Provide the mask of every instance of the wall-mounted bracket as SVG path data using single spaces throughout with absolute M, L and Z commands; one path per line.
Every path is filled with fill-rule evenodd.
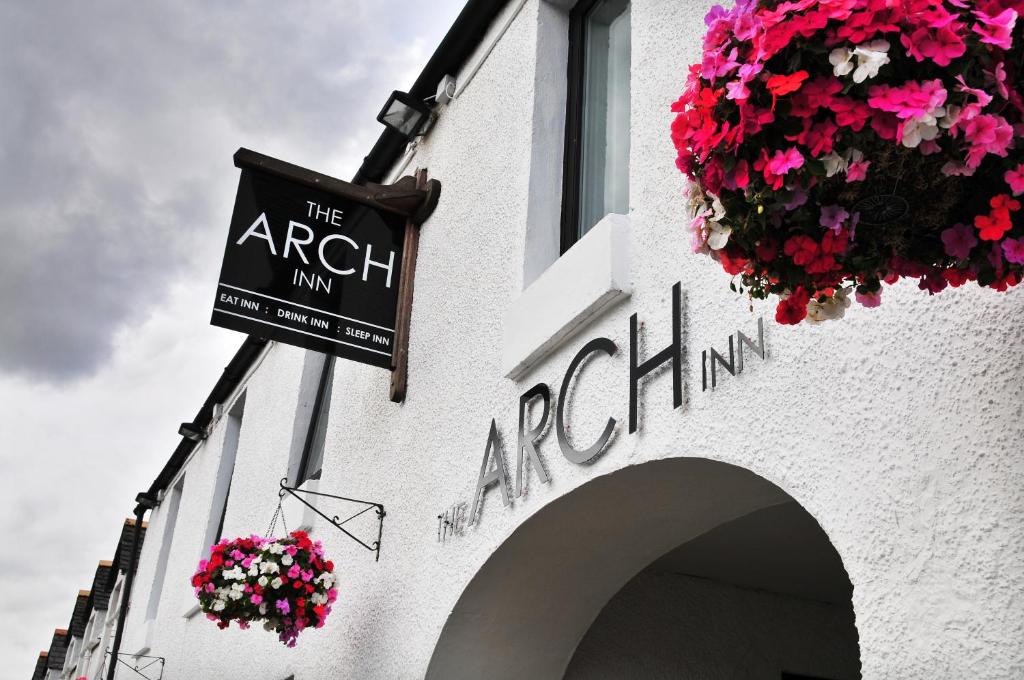
M 112 664 L 113 666 L 122 665 L 132 671 L 135 675 L 148 680 L 162 680 L 164 667 L 166 659 L 162 657 L 140 655 L 136 656 L 128 653 L 116 653 L 116 663 Z M 105 654 L 110 655 L 109 650 Z
M 379 561 L 380 549 L 382 537 L 383 520 L 386 515 L 383 504 L 350 498 L 287 486 L 288 478 L 283 478 L 280 482 L 279 498 L 283 500 L 285 495 L 289 494 L 364 548 L 375 553 L 375 561 Z M 300 494 L 327 498 L 356 504 L 364 507 L 342 521 L 338 514 L 330 517 L 324 513 L 304 498 Z M 376 541 L 369 543 L 365 542 L 346 529 L 344 525 L 371 510 L 375 510 L 378 520 L 378 531 Z

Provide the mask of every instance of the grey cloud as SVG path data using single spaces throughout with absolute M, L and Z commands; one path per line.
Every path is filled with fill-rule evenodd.
M 110 0 L 71 2 L 0 0 L 0 254 L 0 371 L 55 383 L 95 373 L 110 356 L 116 331 L 139 320 L 161 303 L 171 282 L 184 274 L 214 278 L 236 178 L 229 154 L 240 145 L 310 164 L 339 155 L 349 159 L 351 168 L 332 168 L 338 175 L 351 174 L 379 130 L 373 118 L 389 89 L 404 87 L 423 62 L 454 13 L 457 2 L 437 3 L 360 1 L 336 2 L 180 2 L 138 3 Z

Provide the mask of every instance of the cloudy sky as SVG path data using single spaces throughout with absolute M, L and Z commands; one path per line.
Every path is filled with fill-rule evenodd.
M 55 627 L 67 627 L 77 590 L 89 587 L 98 560 L 111 558 L 123 518 L 132 513 L 134 493 L 147 487 L 175 446 L 177 425 L 193 416 L 244 336 L 207 325 L 238 174 L 230 158 L 240 145 L 348 180 L 381 131 L 374 117 L 392 89 L 408 89 L 461 8 L 461 0 L 210 1 L 50 0 L 0 0 L 0 355 L 0 514 L 7 536 L 0 557 L 0 680 L 26 680 Z

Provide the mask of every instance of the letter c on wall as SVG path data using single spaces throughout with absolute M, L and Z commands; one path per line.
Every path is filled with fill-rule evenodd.
M 570 363 L 560 389 L 556 413 L 556 430 L 558 442 L 562 453 L 569 461 L 579 464 L 585 463 L 598 455 L 607 444 L 612 434 L 616 422 L 614 418 L 609 418 L 604 430 L 596 442 L 589 448 L 581 451 L 574 449 L 567 439 L 565 429 L 565 415 L 566 397 L 569 385 L 578 368 L 589 355 L 595 352 L 601 351 L 612 357 L 617 351 L 617 347 L 613 341 L 607 338 L 596 338 L 587 343 L 577 354 Z

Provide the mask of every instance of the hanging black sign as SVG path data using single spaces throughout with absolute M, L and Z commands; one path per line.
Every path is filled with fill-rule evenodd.
M 405 217 L 352 200 L 352 193 L 359 187 L 241 149 L 234 160 L 242 170 L 211 321 L 214 325 L 390 369 L 394 342 Z

